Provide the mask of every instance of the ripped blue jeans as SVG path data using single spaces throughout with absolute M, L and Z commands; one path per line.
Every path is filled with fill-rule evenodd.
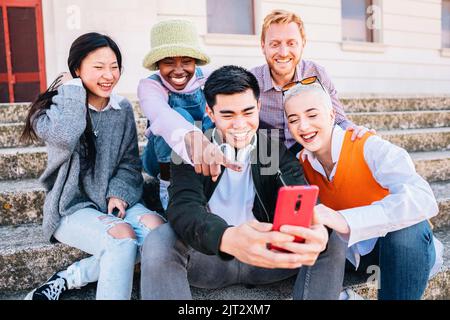
M 126 210 L 126 216 L 123 220 L 111 215 L 107 215 L 92 208 L 81 209 L 73 214 L 62 219 L 54 235 L 57 240 L 72 247 L 77 248 L 93 256 L 74 263 L 67 270 L 67 281 L 69 289 L 80 288 L 92 282 L 98 281 L 96 297 L 97 300 L 129 300 L 131 296 L 134 271 L 135 264 L 140 261 L 140 248 L 145 238 L 150 231 L 140 220 L 144 215 L 155 214 L 140 203 Z M 131 226 L 135 234 L 135 238 L 116 239 L 108 232 L 112 227 L 125 222 Z

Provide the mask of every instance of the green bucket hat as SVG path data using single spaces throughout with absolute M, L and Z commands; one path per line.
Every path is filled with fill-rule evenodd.
M 210 57 L 201 51 L 198 34 L 194 24 L 192 22 L 184 20 L 167 20 L 159 23 L 154 26 L 151 31 L 151 52 L 145 57 L 143 65 L 146 68 L 152 71 L 158 70 L 157 62 L 168 57 L 178 57 L 185 56 L 193 58 L 197 60 L 197 65 L 207 65 L 210 61 Z

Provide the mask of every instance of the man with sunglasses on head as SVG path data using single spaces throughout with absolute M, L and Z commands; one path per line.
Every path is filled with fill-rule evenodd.
M 330 95 L 336 114 L 336 123 L 345 130 L 353 130 L 352 140 L 361 137 L 369 130 L 360 126 L 356 126 L 347 119 L 342 105 L 337 96 L 337 92 L 330 78 L 323 67 L 313 62 L 302 59 L 303 51 L 306 44 L 306 37 L 304 25 L 302 19 L 294 13 L 282 10 L 273 10 L 264 20 L 261 37 L 261 46 L 267 63 L 251 70 L 258 80 L 261 91 L 261 101 L 262 105 L 260 118 L 261 122 L 261 129 L 278 129 L 279 139 L 289 148 L 297 146 L 288 129 L 283 107 L 283 88 L 306 78 L 315 77 Z
M 282 92 L 283 87 L 297 81 L 316 76 L 331 97 L 336 114 L 336 123 L 345 130 L 353 131 L 352 140 L 363 137 L 369 130 L 362 126 L 357 126 L 347 119 L 343 107 L 338 98 L 336 90 L 324 68 L 313 62 L 301 59 L 306 42 L 306 37 L 303 22 L 296 14 L 282 10 L 274 10 L 264 20 L 262 31 L 261 44 L 267 63 L 251 70 L 257 79 L 261 92 L 261 100 L 260 129 L 266 129 L 270 135 L 276 137 L 295 153 L 300 152 L 300 145 L 294 140 L 289 132 L 284 114 Z M 189 158 L 184 160 L 189 162 L 195 167 L 195 171 L 206 176 L 211 176 L 213 181 L 216 181 L 221 172 L 223 167 L 234 169 L 239 166 L 235 161 L 228 159 L 219 149 L 214 147 L 209 140 L 201 131 L 194 129 L 185 135 L 183 145 Z M 369 131 L 376 133 L 374 129 Z

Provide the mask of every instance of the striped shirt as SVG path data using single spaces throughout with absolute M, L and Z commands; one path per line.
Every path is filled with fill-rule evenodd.
M 262 105 L 260 115 L 260 129 L 264 129 L 269 130 L 268 134 L 279 137 L 289 149 L 296 142 L 293 138 L 288 129 L 286 116 L 284 112 L 281 88 L 275 86 L 272 80 L 270 70 L 268 64 L 264 64 L 251 70 L 257 79 L 261 90 L 261 103 Z M 317 76 L 330 95 L 333 106 L 336 112 L 336 123 L 344 129 L 353 124 L 346 116 L 342 105 L 338 98 L 336 90 L 330 78 L 323 67 L 311 61 L 303 60 L 297 66 L 293 81 L 299 81 L 308 77 Z M 275 131 L 272 129 L 279 129 Z

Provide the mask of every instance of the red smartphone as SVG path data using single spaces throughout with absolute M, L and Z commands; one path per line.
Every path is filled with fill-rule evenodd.
M 274 217 L 273 230 L 275 231 L 279 231 L 282 225 L 287 225 L 300 226 L 310 228 L 313 216 L 313 210 L 318 198 L 319 188 L 314 185 L 309 186 L 287 186 L 280 188 L 278 195 Z M 269 244 L 269 249 L 273 249 L 284 252 L 289 252 L 285 250 Z M 305 239 L 298 237 L 293 241 L 303 243 Z

